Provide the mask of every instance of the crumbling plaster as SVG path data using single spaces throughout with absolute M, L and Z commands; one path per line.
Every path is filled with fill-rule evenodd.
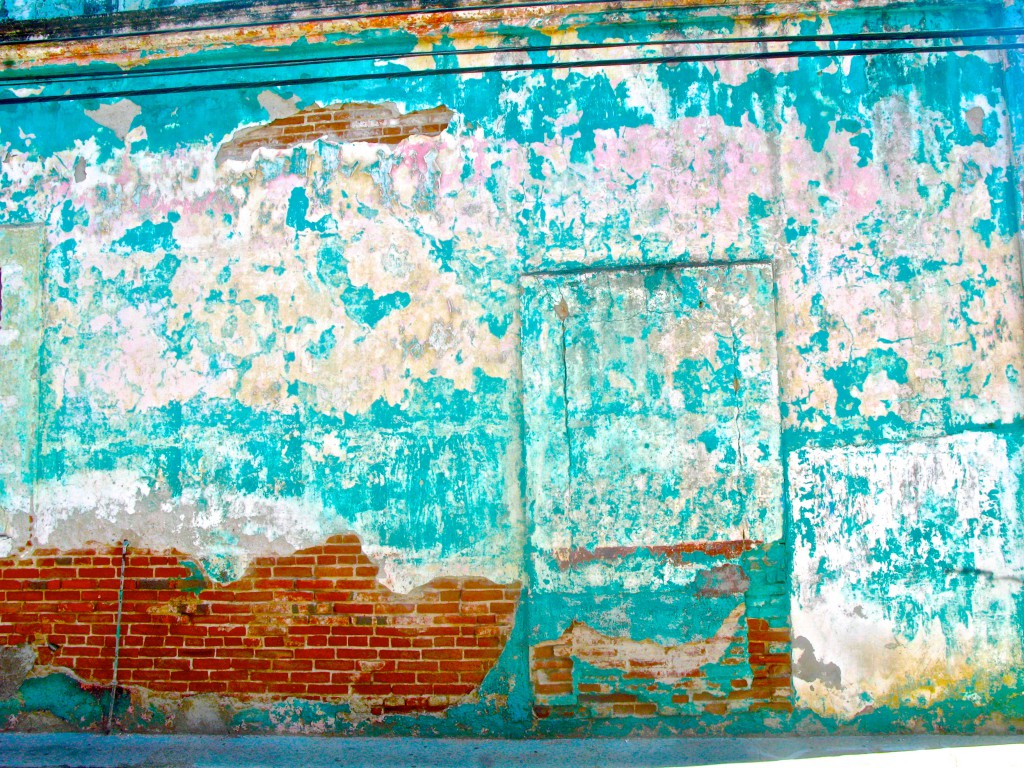
M 114 544 L 188 554 L 212 584 L 236 582 L 258 558 L 284 557 L 353 531 L 388 589 L 405 594 L 441 577 L 527 585 L 506 649 L 477 697 L 443 716 L 403 714 L 380 727 L 501 732 L 643 729 L 1015 728 L 1020 722 L 1020 439 L 1024 329 L 1020 234 L 1018 59 L 997 51 L 435 74 L 452 59 L 411 59 L 387 65 L 421 77 L 291 85 L 198 91 L 208 73 L 174 75 L 183 92 L 8 106 L 0 113 L 3 315 L 0 319 L 0 557 Z M 850 9 L 808 16 L 770 15 L 752 20 L 718 8 L 622 16 L 619 31 L 584 15 L 542 32 L 529 12 L 472 39 L 457 16 L 428 32 L 356 30 L 289 43 L 296 55 L 354 46 L 404 52 L 458 50 L 462 65 L 515 62 L 520 54 L 470 55 L 467 40 L 617 41 L 692 31 L 794 33 L 970 26 L 978 9 Z M 216 51 L 198 38 L 170 38 L 149 56 L 95 49 L 121 66 L 256 60 L 268 51 L 216 33 Z M 344 730 L 351 712 L 299 699 L 226 715 L 232 729 Z M 383 142 L 328 126 L 355 104 L 396 123 L 440 109 L 446 120 Z M 0 710 L 16 723 L 69 684 L 37 673 Z M 85 66 L 84 49 L 21 48 L 18 65 Z M 135 727 L 173 727 L 174 719 L 142 687 L 131 695 Z M 312 134 L 240 147 L 237 138 L 268 135 L 299 113 L 326 121 Z M 566 640 L 574 662 L 531 671 L 531 652 Z M 672 276 L 681 296 L 723 310 L 710 320 L 651 283 L 651 275 Z M 648 689 L 617 693 L 636 663 L 661 659 Z M 69 721 L 95 728 L 99 709 L 83 703 Z M 655 442 L 643 450 L 622 437 L 625 422 Z M 624 711 L 592 696 L 631 695 Z M 542 676 L 553 698 L 531 699 Z M 723 439 L 728 424 L 739 430 L 735 449 Z M 708 431 L 687 441 L 680 424 Z M 627 484 L 605 487 L 618 466 Z M 368 72 L 359 62 L 328 71 Z M 710 643 L 715 657 L 689 662 Z

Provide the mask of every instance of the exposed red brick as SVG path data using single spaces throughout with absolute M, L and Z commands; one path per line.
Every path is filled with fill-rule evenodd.
M 350 103 L 319 107 L 310 107 L 288 117 L 276 119 L 268 123 L 239 130 L 218 151 L 216 161 L 220 163 L 228 159 L 247 159 L 257 147 L 282 149 L 319 139 L 341 142 L 366 142 L 396 144 L 414 135 L 437 136 L 448 128 L 453 112 L 444 106 L 402 114 L 394 103 Z
M 699 667 L 667 680 L 659 657 L 628 638 L 611 638 L 594 632 L 574 633 L 570 627 L 560 638 L 531 647 L 529 661 L 536 704 L 533 712 L 537 718 L 574 717 L 581 718 L 669 716 L 684 711 L 724 716 L 734 712 L 793 712 L 793 701 L 789 626 L 741 615 L 731 626 L 719 630 L 720 639 L 730 644 L 720 658 L 707 657 L 705 662 L 738 667 L 734 678 L 723 683 L 712 683 Z M 666 554 L 673 552 L 705 551 L 728 560 L 751 548 L 753 542 L 741 541 L 712 546 L 700 543 L 664 548 Z M 626 557 L 630 548 L 611 548 L 592 552 L 581 550 L 565 555 L 564 568 L 590 557 Z M 656 702 L 645 700 L 651 695 L 662 695 L 669 685 L 672 705 L 660 708 Z M 588 661 L 588 673 L 574 672 L 576 656 Z M 749 581 L 741 570 L 732 581 L 749 589 Z M 608 668 L 609 674 L 593 671 L 593 666 Z M 710 590 L 703 590 L 697 597 L 707 597 Z
M 519 585 L 501 586 L 483 579 L 438 579 L 409 595 L 395 595 L 376 580 L 377 568 L 363 553 L 357 536 L 343 535 L 289 556 L 257 559 L 243 577 L 227 586 L 196 580 L 183 555 L 132 550 L 127 561 L 119 677 L 127 686 L 173 695 L 211 693 L 239 698 L 296 696 L 320 701 L 357 695 L 389 700 L 389 711 L 438 711 L 475 690 L 496 662 L 514 623 L 508 606 L 518 600 Z M 111 678 L 121 557 L 117 548 L 64 552 L 42 551 L 0 560 L 0 644 L 34 643 L 41 665 L 70 669 L 85 682 L 105 685 Z

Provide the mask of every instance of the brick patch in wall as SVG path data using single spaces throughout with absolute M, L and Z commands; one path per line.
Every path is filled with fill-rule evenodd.
M 725 542 L 714 552 L 726 561 L 741 555 L 745 563 L 723 562 L 699 573 L 698 600 L 734 594 L 744 598 L 712 636 L 673 646 L 660 645 L 651 641 L 609 636 L 576 621 L 555 640 L 534 644 L 530 650 L 530 672 L 535 698 L 534 715 L 539 718 L 608 718 L 764 712 L 788 713 L 793 711 L 791 635 L 784 573 L 773 546 L 749 546 L 751 542 Z M 601 552 L 597 557 L 629 557 L 629 552 Z M 679 545 L 679 552 L 706 550 L 696 545 Z
M 439 578 L 407 595 L 393 593 L 377 581 L 378 569 L 364 553 L 356 535 L 342 535 L 288 556 L 258 558 L 240 579 L 224 586 L 209 582 L 182 554 L 130 550 L 126 571 L 119 678 L 121 685 L 172 695 L 217 694 L 242 700 L 261 699 L 359 700 L 373 713 L 441 711 L 474 692 L 497 660 L 511 632 L 520 591 L 519 584 L 501 586 L 482 578 Z M 0 559 L 0 647 L 31 643 L 44 670 L 69 669 L 84 682 L 106 684 L 111 680 L 120 562 L 118 547 L 63 552 L 39 549 L 26 556 Z
M 402 114 L 395 103 L 348 103 L 303 109 L 290 116 L 276 119 L 268 123 L 239 130 L 221 146 L 216 159 L 217 164 L 229 159 L 248 159 L 258 147 L 282 149 L 320 139 L 338 142 L 365 142 L 396 144 L 414 135 L 436 136 L 446 130 L 454 113 L 444 106 Z

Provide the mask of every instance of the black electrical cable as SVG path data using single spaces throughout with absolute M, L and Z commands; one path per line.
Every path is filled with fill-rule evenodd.
M 681 6 L 677 4 L 659 5 L 645 5 L 642 0 L 615 0 L 614 4 L 606 0 L 534 0 L 525 2 L 472 4 L 381 10 L 323 16 L 292 17 L 284 16 L 274 18 L 181 27 L 168 27 L 145 30 L 133 29 L 128 31 L 96 33 L 58 37 L 24 35 L 19 37 L 0 31 L 0 47 L 12 45 L 62 43 L 144 36 L 223 31 L 242 28 L 291 24 L 328 23 L 332 22 L 438 14 L 473 13 L 491 11 L 516 10 L 532 8 L 552 8 L 596 5 L 605 7 L 612 5 L 608 10 L 619 12 L 652 12 L 680 10 Z M 398 2 L 382 4 L 384 8 L 402 3 Z
M 642 57 L 566 62 L 538 62 L 515 64 L 335 75 L 248 82 L 220 83 L 198 85 L 56 95 L 40 95 L 0 99 L 0 105 L 15 105 L 147 96 L 307 85 L 341 82 L 405 79 L 449 75 L 482 74 L 547 70 L 599 68 L 645 64 L 672 64 L 735 61 L 757 61 L 774 59 L 869 56 L 898 54 L 966 52 L 993 50 L 1024 50 L 1024 43 L 979 43 L 926 46 L 908 46 L 849 49 L 823 49 Z
M 144 69 L 107 72 L 87 72 L 46 75 L 0 75 L 0 88 L 9 83 L 49 84 L 65 82 L 134 79 L 143 77 L 183 75 L 214 71 L 242 71 L 293 66 L 324 65 L 365 61 L 392 61 L 409 59 L 506 53 L 540 53 L 552 51 L 574 51 L 645 47 L 752 44 L 796 44 L 808 42 L 839 43 L 843 42 L 965 39 L 978 37 L 999 38 L 1024 36 L 1024 27 L 974 28 L 960 30 L 940 30 L 913 32 L 854 33 L 835 35 L 791 35 L 674 39 L 631 42 L 555 44 L 546 46 L 501 46 L 489 48 L 372 54 L 353 54 L 273 60 L 180 66 L 155 66 Z

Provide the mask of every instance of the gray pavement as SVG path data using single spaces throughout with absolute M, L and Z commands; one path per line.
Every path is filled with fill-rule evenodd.
M 900 752 L 908 765 L 982 765 L 986 768 L 1004 768 L 987 755 L 1017 755 L 1024 761 L 1024 737 L 889 736 L 715 738 L 697 739 L 615 739 L 513 740 L 390 738 L 335 738 L 264 736 L 237 737 L 108 735 L 57 733 L 52 734 L 0 734 L 0 766 L 146 767 L 285 766 L 292 768 L 331 766 L 390 768 L 400 766 L 516 766 L 572 768 L 579 766 L 638 766 L 651 767 L 718 765 L 730 763 L 759 764 L 795 760 L 797 765 L 849 765 L 853 755 L 852 764 L 870 764 L 869 755 Z M 962 757 L 976 754 L 977 763 Z

